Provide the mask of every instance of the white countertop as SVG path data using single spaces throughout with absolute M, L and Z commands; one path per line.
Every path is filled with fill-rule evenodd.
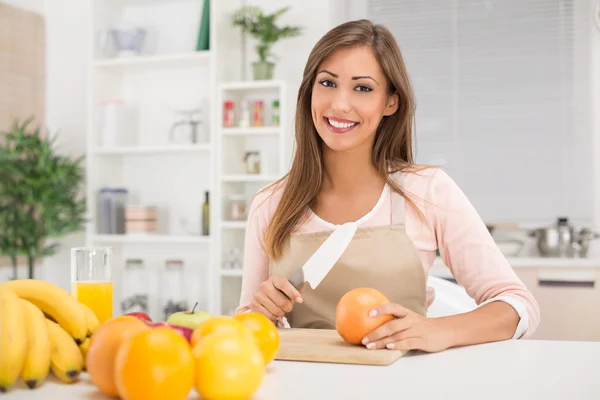
M 549 268 L 600 268 L 600 258 L 562 258 L 540 257 L 507 257 L 509 264 L 514 268 L 536 267 Z M 437 257 L 432 266 L 432 268 L 441 266 L 445 268 L 443 262 L 440 257 Z
M 264 381 L 252 400 L 373 399 L 449 399 L 472 400 L 509 399 L 513 400 L 550 399 L 600 399 L 600 343 L 513 340 L 507 341 L 447 350 L 439 353 L 409 353 L 390 366 L 366 366 L 276 361 L 270 364 Z M 85 373 L 78 384 L 68 385 L 48 381 L 41 388 L 31 391 L 20 385 L 4 395 L 8 400 L 45 400 L 53 398 L 64 400 L 109 400 L 90 384 Z M 199 399 L 193 389 L 188 399 Z

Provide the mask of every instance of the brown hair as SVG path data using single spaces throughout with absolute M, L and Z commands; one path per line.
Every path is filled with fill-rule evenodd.
M 270 223 L 265 232 L 265 249 L 270 258 L 278 259 L 281 255 L 285 241 L 293 231 L 309 207 L 313 206 L 323 181 L 322 141 L 313 123 L 311 112 L 311 99 L 313 86 L 319 65 L 334 52 L 340 49 L 367 45 L 372 49 L 387 80 L 388 94 L 397 93 L 399 106 L 396 112 L 389 116 L 384 116 L 378 128 L 372 150 L 371 163 L 391 188 L 406 198 L 414 207 L 414 204 L 392 178 L 391 173 L 405 171 L 414 165 L 412 145 L 412 134 L 415 106 L 413 92 L 400 50 L 391 32 L 385 26 L 374 24 L 367 20 L 358 20 L 344 23 L 334 28 L 319 40 L 312 50 L 307 60 L 297 98 L 295 125 L 296 151 L 290 171 L 280 180 L 268 187 L 273 187 L 285 180 L 286 182 L 281 198 Z

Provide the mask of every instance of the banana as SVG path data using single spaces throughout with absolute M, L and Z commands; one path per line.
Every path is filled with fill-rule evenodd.
M 77 344 L 81 344 L 87 336 L 88 332 L 86 313 L 79 302 L 65 290 L 58 286 L 46 281 L 30 279 L 21 279 L 4 282 L 0 286 L 8 287 L 21 298 L 29 301 L 39 308 L 42 312 L 49 316 L 74 338 Z
M 84 365 L 84 360 L 81 351 L 69 333 L 58 324 L 46 319 L 46 322 L 49 329 L 49 335 L 52 349 L 51 354 L 51 369 L 54 375 L 60 380 L 66 383 L 72 383 L 76 381 L 82 370 Z
M 92 336 L 93 332 L 99 327 L 100 323 L 98 318 L 96 315 L 89 307 L 82 303 L 80 303 L 81 307 L 84 309 L 86 316 L 86 321 L 88 329 L 87 336 L 88 338 Z
M 27 348 L 25 361 L 23 369 L 21 373 L 21 378 L 30 389 L 38 387 L 46 378 L 50 370 L 51 352 L 51 344 L 46 320 L 42 312 L 35 306 L 31 303 L 23 299 L 19 299 L 25 316 L 27 336 Z
M 79 348 L 82 354 L 84 361 L 84 370 L 86 369 L 86 365 L 85 363 L 88 350 L 90 345 L 91 339 L 90 337 L 89 337 L 85 339 L 85 340 L 80 346 L 79 344 Z
M 0 287 L 0 392 L 4 393 L 9 390 L 19 377 L 25 363 L 27 347 L 27 338 L 25 316 L 17 295 L 6 287 Z

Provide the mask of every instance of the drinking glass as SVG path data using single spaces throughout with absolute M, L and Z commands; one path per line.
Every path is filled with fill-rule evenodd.
M 81 303 L 89 307 L 96 315 L 101 323 L 113 317 L 113 292 L 112 269 L 112 260 L 113 250 L 109 247 L 77 247 L 71 249 L 71 287 L 72 295 Z

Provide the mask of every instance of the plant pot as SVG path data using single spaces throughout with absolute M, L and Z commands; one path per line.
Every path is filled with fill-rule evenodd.
M 252 63 L 253 75 L 253 80 L 271 80 L 273 77 L 274 68 L 275 64 L 270 62 L 257 61 Z

